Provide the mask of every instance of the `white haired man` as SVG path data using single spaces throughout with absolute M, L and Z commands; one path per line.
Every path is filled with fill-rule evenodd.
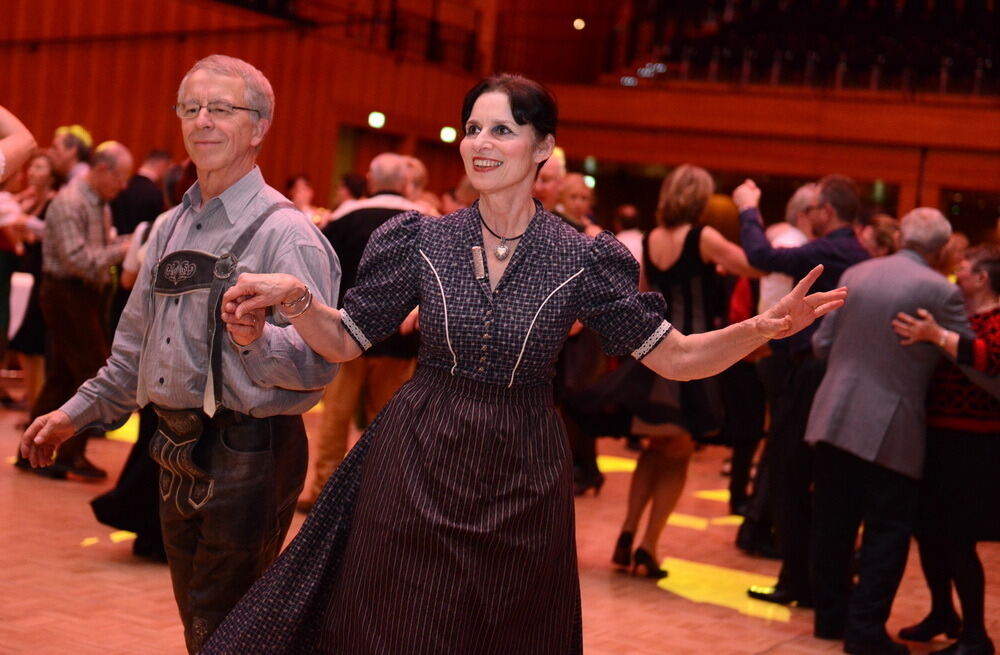
M 149 450 L 160 466 L 160 517 L 175 596 L 184 625 L 187 648 L 193 654 L 279 552 L 304 481 L 307 462 L 305 433 L 300 414 L 315 404 L 337 369 L 312 352 L 281 316 L 294 316 L 308 308 L 313 293 L 334 306 L 340 266 L 333 250 L 317 229 L 276 190 L 266 185 L 255 160 L 273 117 L 274 95 L 263 73 L 240 59 L 214 55 L 197 62 L 181 81 L 176 108 L 187 151 L 197 168 L 198 181 L 187 191 L 179 208 L 150 239 L 149 253 L 122 317 L 109 363 L 59 409 L 36 419 L 22 437 L 21 451 L 36 466 L 44 466 L 59 443 L 87 425 L 116 423 L 137 407 L 152 403 L 161 419 Z M 257 317 L 221 328 L 220 305 L 222 294 L 245 270 L 280 272 L 300 276 L 309 287 L 301 299 L 279 306 L 260 339 L 248 340 Z
M 933 269 L 952 232 L 948 220 L 935 208 L 917 208 L 901 219 L 902 249 L 893 255 L 871 259 L 846 270 L 839 283 L 850 287 L 851 303 L 828 316 L 812 338 L 817 355 L 828 356 L 828 365 L 810 412 L 804 441 L 815 446 L 812 558 L 816 637 L 844 640 L 844 652 L 855 654 L 901 655 L 909 652 L 905 645 L 891 641 L 884 627 L 904 571 L 917 507 L 919 481 L 923 473 L 925 444 L 925 393 L 941 352 L 931 343 L 903 348 L 890 323 L 899 311 L 914 315 L 919 307 L 930 311 L 944 328 L 971 337 L 961 291 Z M 864 525 L 858 584 L 852 584 L 852 554 L 860 524 Z

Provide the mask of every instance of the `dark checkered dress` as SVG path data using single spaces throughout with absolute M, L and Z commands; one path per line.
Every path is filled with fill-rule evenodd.
M 473 207 L 440 219 L 407 212 L 391 220 L 372 235 L 357 282 L 344 301 L 344 322 L 362 348 L 389 336 L 412 308 L 420 304 L 421 348 L 417 373 L 387 405 L 327 485 L 298 536 L 217 631 L 205 653 L 335 653 L 339 655 L 569 654 L 582 652 L 579 595 L 573 521 L 572 464 L 564 429 L 553 408 L 550 383 L 554 361 L 575 318 L 600 333 L 606 352 L 643 357 L 669 331 L 660 295 L 637 293 L 637 263 L 608 232 L 591 240 L 539 207 L 495 291 L 474 275 L 471 247 L 483 247 L 478 209 Z

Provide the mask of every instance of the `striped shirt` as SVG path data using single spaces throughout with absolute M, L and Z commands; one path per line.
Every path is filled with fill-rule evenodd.
M 287 201 L 278 191 L 266 185 L 257 167 L 225 191 L 202 206 L 200 187 L 197 183 L 185 194 L 176 224 L 172 217 L 150 238 L 148 253 L 121 320 L 108 364 L 62 407 L 78 427 L 91 424 L 112 424 L 148 401 L 169 408 L 202 408 L 208 370 L 207 288 L 174 297 L 151 293 L 156 264 L 164 255 L 179 250 L 197 250 L 218 255 L 227 251 L 247 226 L 275 202 Z M 257 417 L 303 413 L 318 401 L 324 388 L 338 369 L 311 350 L 293 327 L 276 325 L 270 315 L 261 338 L 243 348 L 224 338 L 222 358 L 224 385 L 221 402 L 226 408 Z M 291 274 L 304 282 L 323 303 L 336 307 L 340 268 L 336 254 L 321 233 L 298 210 L 280 209 L 265 222 L 241 256 L 231 281 L 243 272 Z
M 123 261 L 128 244 L 111 238 L 111 217 L 107 202 L 98 195 L 83 177 L 76 177 L 61 189 L 53 200 L 46 215 L 43 243 L 43 273 L 59 278 L 77 278 L 96 285 L 105 285 L 111 282 L 110 267 Z

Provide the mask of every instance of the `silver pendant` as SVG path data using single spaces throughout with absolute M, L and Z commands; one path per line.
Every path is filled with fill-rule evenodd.
M 501 261 L 505 260 L 508 256 L 510 252 L 509 248 L 506 244 L 506 240 L 502 239 L 500 243 L 494 248 L 494 253 L 497 260 Z

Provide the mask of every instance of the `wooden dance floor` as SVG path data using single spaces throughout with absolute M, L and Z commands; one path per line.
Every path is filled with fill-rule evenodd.
M 615 571 L 609 560 L 624 511 L 630 467 L 635 456 L 616 441 L 603 440 L 600 446 L 608 479 L 600 496 L 577 499 L 577 532 L 582 590 L 585 651 L 588 655 L 743 654 L 795 655 L 840 652 L 841 644 L 812 638 L 811 611 L 786 608 L 748 599 L 744 593 L 749 584 L 771 584 L 778 569 L 778 562 L 745 556 L 732 545 L 739 519 L 727 516 L 726 479 L 720 473 L 727 450 L 709 447 L 697 453 L 680 507 L 665 531 L 660 548 L 671 576 L 657 584 Z M 171 592 L 166 566 L 135 558 L 131 553 L 131 534 L 115 532 L 95 521 L 87 501 L 111 486 L 131 446 L 128 442 L 102 439 L 91 441 L 91 459 L 110 472 L 111 480 L 98 484 L 49 480 L 16 470 L 10 463 L 20 432 L 14 427 L 24 414 L 0 409 L 0 556 L 0 653 L 59 655 L 171 654 L 184 652 L 181 630 Z M 892 632 L 921 618 L 929 607 L 914 548 L 889 624 Z M 1000 544 L 980 545 L 987 575 L 987 624 L 994 638 L 1000 637 Z M 924 653 L 944 647 L 944 641 L 926 645 L 911 644 L 912 652 Z M 310 432 L 316 429 L 318 414 L 306 416 Z M 297 530 L 304 517 L 297 515 L 291 532 Z

